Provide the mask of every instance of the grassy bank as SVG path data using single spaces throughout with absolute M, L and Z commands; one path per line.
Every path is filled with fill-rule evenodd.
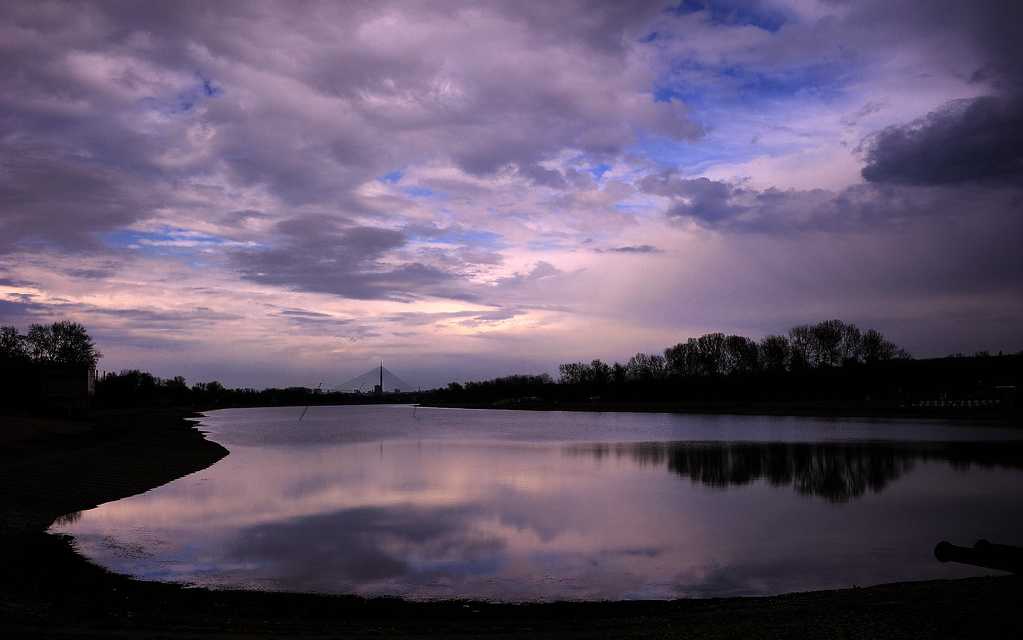
M 468 602 L 413 603 L 390 599 L 210 590 L 139 581 L 107 572 L 77 556 L 66 537 L 45 534 L 45 529 L 58 517 L 151 488 L 213 464 L 228 452 L 202 437 L 181 412 L 135 412 L 101 415 L 96 421 L 63 428 L 50 424 L 40 436 L 5 444 L 0 455 L 0 566 L 0 631 L 6 638 L 29 633 L 49 637 L 244 637 L 265 636 L 343 637 L 475 637 L 682 637 L 687 638 L 776 637 L 905 638 L 930 637 L 1022 637 L 1023 622 L 1017 613 L 1023 603 L 1023 578 L 1005 577 L 914 583 L 769 597 L 647 602 L 579 603 L 504 605 Z

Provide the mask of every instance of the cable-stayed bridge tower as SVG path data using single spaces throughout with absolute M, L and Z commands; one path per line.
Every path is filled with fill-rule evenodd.
M 349 392 L 373 393 L 380 394 L 387 392 L 407 391 L 411 389 L 408 384 L 381 364 L 380 365 L 335 387 L 334 391 Z

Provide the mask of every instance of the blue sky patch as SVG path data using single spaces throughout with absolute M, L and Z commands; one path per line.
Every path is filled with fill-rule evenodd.
M 686 15 L 703 12 L 712 24 L 732 26 L 752 26 L 773 33 L 778 31 L 785 23 L 789 21 L 790 17 L 781 11 L 753 5 L 739 0 L 682 0 L 672 11 L 677 15 Z
M 417 241 L 457 245 L 470 245 L 491 248 L 499 248 L 505 246 L 503 238 L 500 234 L 487 231 L 466 229 L 455 227 L 450 227 L 434 233 L 411 233 L 410 237 Z
M 435 198 L 442 197 L 443 194 L 427 187 L 419 186 L 409 186 L 401 189 L 402 192 L 411 197 L 416 198 Z
M 856 79 L 858 69 L 854 63 L 821 62 L 776 70 L 762 70 L 739 65 L 709 65 L 688 59 L 674 62 L 672 74 L 654 89 L 654 100 L 667 102 L 681 101 L 690 109 L 691 117 L 705 127 L 706 133 L 700 140 L 683 143 L 664 138 L 649 137 L 638 142 L 634 150 L 662 164 L 681 168 L 686 172 L 699 173 L 716 164 L 741 162 L 766 154 L 773 155 L 799 150 L 799 142 L 767 145 L 761 142 L 760 133 L 768 131 L 775 125 L 782 126 L 789 120 L 793 106 L 801 107 L 809 103 L 827 104 L 848 99 L 847 87 Z
M 769 71 L 759 70 L 737 65 L 716 66 L 681 60 L 674 63 L 671 75 L 654 88 L 654 100 L 659 101 L 682 101 L 698 115 L 713 109 L 738 108 L 757 108 L 767 104 L 776 104 L 789 100 L 811 100 L 829 101 L 846 97 L 845 88 L 856 78 L 853 65 L 840 65 L 834 62 L 825 62 Z
M 172 97 L 165 96 L 161 97 L 150 96 L 140 100 L 142 106 L 168 115 L 186 113 L 190 112 L 200 103 L 205 100 L 222 96 L 225 91 L 212 80 L 197 72 L 197 82 L 191 86 Z
M 758 155 L 758 150 L 748 144 L 736 144 L 708 138 L 695 142 L 679 142 L 668 138 L 658 137 L 647 137 L 637 143 L 633 150 L 660 164 L 679 169 L 685 173 L 698 174 L 716 164 L 741 162 Z
M 146 255 L 173 256 L 188 256 L 211 249 L 245 244 L 221 237 L 179 228 L 166 228 L 156 231 L 137 231 L 125 229 L 104 233 L 101 237 L 104 243 L 111 247 L 136 250 Z
M 605 163 L 600 163 L 590 168 L 589 171 L 594 178 L 598 180 L 602 178 L 604 174 L 612 168 L 612 165 Z

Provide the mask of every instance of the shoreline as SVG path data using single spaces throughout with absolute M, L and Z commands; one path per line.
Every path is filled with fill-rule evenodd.
M 921 408 L 865 407 L 841 407 L 832 405 L 742 404 L 711 404 L 639 402 L 513 402 L 479 403 L 417 403 L 419 407 L 483 410 L 549 411 L 609 413 L 659 413 L 689 415 L 719 415 L 839 419 L 932 420 L 973 423 L 988 426 L 1016 426 L 1020 417 L 1017 412 L 954 410 L 928 410 Z
M 576 602 L 505 604 L 464 601 L 414 602 L 390 598 L 206 589 L 132 579 L 93 565 L 74 550 L 69 536 L 46 533 L 53 520 L 103 503 L 140 493 L 212 465 L 229 452 L 200 433 L 191 410 L 102 413 L 90 427 L 6 446 L 0 452 L 0 600 L 0 629 L 10 636 L 29 634 L 68 637 L 85 637 L 115 633 L 132 637 L 253 637 L 263 635 L 441 637 L 449 635 L 608 637 L 805 637 L 810 634 L 846 637 L 1018 637 L 1023 635 L 1023 620 L 1013 614 L 1023 603 L 1023 576 L 1001 576 L 895 584 L 774 596 L 657 601 Z

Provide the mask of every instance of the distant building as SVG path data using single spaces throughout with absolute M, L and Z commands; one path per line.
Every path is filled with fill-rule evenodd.
M 96 372 L 94 367 L 87 365 L 70 365 L 23 362 L 0 362 L 0 407 L 71 413 L 77 413 L 88 409 L 95 394 Z
M 87 409 L 90 405 L 95 392 L 96 372 L 95 368 L 87 365 L 44 365 L 34 367 L 36 374 L 36 391 L 39 402 L 46 407 L 75 411 Z

